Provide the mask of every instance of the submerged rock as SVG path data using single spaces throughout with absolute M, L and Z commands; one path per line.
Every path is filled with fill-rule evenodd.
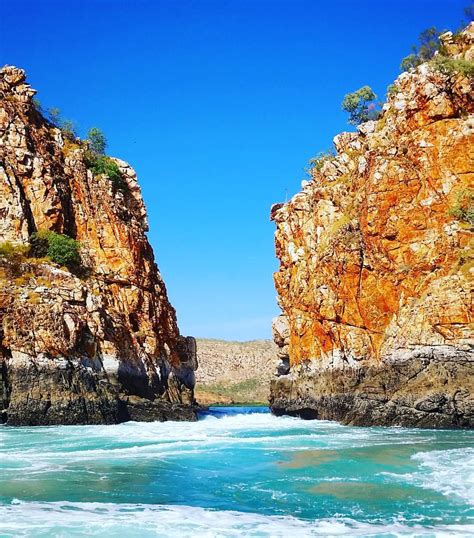
M 154 260 L 153 252 L 145 234 L 148 229 L 145 209 L 135 173 L 129 165 L 114 158 L 122 183 L 116 184 L 105 174 L 94 174 L 88 167 L 86 144 L 46 120 L 31 100 L 35 92 L 25 81 L 25 71 L 7 66 L 0 70 L 0 241 L 4 248 L 0 256 L 0 401 L 3 407 L 2 420 L 13 425 L 111 423 L 132 420 L 195 419 L 194 400 L 194 371 L 197 367 L 195 342 L 180 335 L 174 310 L 168 300 L 165 286 Z M 81 267 L 74 271 L 59 266 L 47 258 L 39 259 L 24 255 L 31 236 L 37 230 L 48 230 L 74 238 L 80 243 Z
M 274 277 L 281 307 L 289 328 L 286 335 L 281 317 L 274 323 L 274 336 L 283 358 L 289 357 L 289 369 L 282 363 L 278 376 L 272 381 L 270 403 L 274 412 L 298 415 L 307 418 L 333 419 L 356 425 L 398 425 L 428 427 L 474 427 L 474 334 L 472 322 L 473 246 L 472 201 L 474 197 L 474 80 L 456 70 L 447 73 L 428 63 L 399 76 L 378 120 L 360 126 L 357 133 L 343 133 L 334 139 L 337 155 L 313 170 L 310 183 L 287 203 L 272 206 L 272 218 L 276 224 L 276 251 L 281 265 Z M 474 23 L 449 43 L 449 54 L 455 58 L 472 59 L 474 48 Z

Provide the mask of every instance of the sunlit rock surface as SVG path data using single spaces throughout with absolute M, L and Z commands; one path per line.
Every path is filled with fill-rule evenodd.
M 310 418 L 335 419 L 355 425 L 394 424 L 428 427 L 472 427 L 474 423 L 474 368 L 472 311 L 473 257 L 473 225 L 452 215 L 460 196 L 474 193 L 474 125 L 473 80 L 458 73 L 446 75 L 425 64 L 399 76 L 384 106 L 381 118 L 361 125 L 356 133 L 343 133 L 335 137 L 336 157 L 326 160 L 289 202 L 272 207 L 272 218 L 276 224 L 275 244 L 280 267 L 274 277 L 283 316 L 274 321 L 274 334 L 282 360 L 278 376 L 272 382 L 271 405 L 274 412 L 294 414 Z M 450 56 L 472 60 L 474 53 L 474 24 L 455 39 L 450 33 L 444 36 Z
M 130 419 L 141 420 L 194 419 L 194 371 L 197 366 L 194 339 L 180 336 L 174 310 L 168 301 L 166 291 L 145 233 L 148 229 L 145 209 L 135 173 L 129 165 L 116 159 L 126 184 L 126 189 L 117 189 L 106 175 L 93 176 L 84 163 L 84 145 L 64 138 L 61 131 L 43 118 L 31 101 L 35 91 L 27 84 L 23 70 L 8 66 L 0 70 L 0 241 L 27 245 L 30 234 L 38 230 L 50 230 L 68 235 L 80 241 L 82 262 L 88 271 L 78 276 L 46 260 L 29 259 L 19 263 L 0 256 L 0 408 L 3 401 L 2 419 L 10 424 L 114 423 Z

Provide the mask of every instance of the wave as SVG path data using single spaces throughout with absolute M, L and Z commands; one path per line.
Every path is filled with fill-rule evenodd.
M 149 536 L 175 538 L 201 537 L 214 538 L 247 537 L 286 537 L 291 535 L 300 537 L 333 536 L 383 537 L 406 536 L 470 536 L 474 534 L 474 525 L 441 525 L 434 527 L 424 527 L 420 525 L 409 525 L 402 520 L 380 523 L 359 522 L 349 518 L 328 518 L 312 521 L 302 520 L 292 516 L 267 516 L 262 514 L 220 510 L 209 510 L 193 506 L 67 502 L 25 502 L 14 500 L 11 504 L 0 506 L 0 534 L 5 537 L 32 536 L 36 538 L 60 536 L 77 536 L 82 535 L 116 537 L 145 538 Z
M 418 483 L 423 487 L 437 490 L 445 495 L 453 495 L 461 498 L 474 506 L 474 447 L 467 447 L 465 448 L 455 449 L 440 451 L 422 452 L 415 454 L 412 458 L 420 463 L 421 468 L 421 472 L 414 474 L 413 481 Z

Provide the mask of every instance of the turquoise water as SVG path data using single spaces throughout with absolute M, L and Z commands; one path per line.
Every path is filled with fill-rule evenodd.
M 129 423 L 113 426 L 75 426 L 20 428 L 0 427 L 0 536 L 71 536 L 142 537 L 155 536 L 178 537 L 291 536 L 474 536 L 474 433 L 467 431 L 442 431 L 395 428 L 355 428 L 324 421 L 302 421 L 296 418 L 271 416 L 265 408 L 219 408 L 204 416 L 196 423 Z

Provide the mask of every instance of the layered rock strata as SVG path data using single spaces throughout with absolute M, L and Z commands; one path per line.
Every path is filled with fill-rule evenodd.
M 67 235 L 79 241 L 82 271 L 76 274 L 45 259 L 11 255 L 0 256 L 0 402 L 2 420 L 12 425 L 110 423 L 133 420 L 195 419 L 193 388 L 197 364 L 195 340 L 181 336 L 146 234 L 148 229 L 146 213 L 135 173 L 125 162 L 115 159 L 124 183 L 123 189 L 115 186 L 106 174 L 94 175 L 87 166 L 85 145 L 73 137 L 69 137 L 45 119 L 35 106 L 32 98 L 35 92 L 26 82 L 23 70 L 7 66 L 0 70 L 0 242 L 21 250 L 34 232 L 48 230 Z
M 474 332 L 472 322 L 473 255 L 474 143 L 474 79 L 455 69 L 439 69 L 431 62 L 398 76 L 379 119 L 359 125 L 358 131 L 335 136 L 336 156 L 319 161 L 310 178 L 289 202 L 273 206 L 271 218 L 276 222 L 276 251 L 281 265 L 274 277 L 283 314 L 274 321 L 274 336 L 282 358 L 278 376 L 272 381 L 270 401 L 273 411 L 310 418 L 331 419 L 354 425 L 398 425 L 428 427 L 472 427 L 474 423 Z M 444 34 L 445 52 L 453 59 L 474 60 L 474 24 L 459 35 Z

